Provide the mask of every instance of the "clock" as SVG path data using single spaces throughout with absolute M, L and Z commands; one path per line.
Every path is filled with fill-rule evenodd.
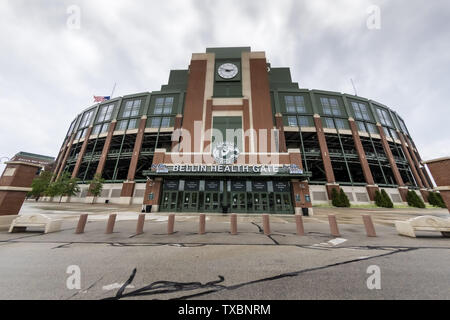
M 218 71 L 219 76 L 224 79 L 232 79 L 236 77 L 239 71 L 238 67 L 234 64 L 232 63 L 226 63 L 219 66 Z

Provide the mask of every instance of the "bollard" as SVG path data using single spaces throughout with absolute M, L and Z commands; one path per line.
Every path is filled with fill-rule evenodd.
M 304 227 L 302 215 L 301 214 L 297 214 L 296 217 L 296 221 L 297 233 L 299 236 L 303 236 L 305 235 L 304 231 Z
M 368 237 L 377 237 L 374 225 L 372 219 L 370 215 L 363 215 L 363 221 L 365 226 L 366 232 Z
M 144 233 L 144 229 L 145 219 L 146 215 L 144 214 L 140 214 L 138 218 L 136 233 L 136 235 L 139 235 Z
M 85 228 L 88 218 L 88 214 L 82 214 L 79 219 L 75 234 L 80 234 L 84 233 Z
M 263 223 L 264 233 L 265 235 L 269 235 L 271 234 L 270 225 L 270 220 L 269 215 L 265 214 L 263 216 Z
M 335 215 L 330 215 L 328 216 L 331 233 L 332 236 L 336 237 L 340 237 L 342 235 L 340 235 L 337 222 L 336 217 Z
M 231 219 L 231 234 L 233 235 L 237 235 L 237 215 L 235 214 L 231 214 L 230 221 Z
M 168 217 L 168 226 L 167 231 L 168 235 L 172 235 L 174 232 L 175 215 L 174 214 L 170 214 Z
M 106 234 L 111 234 L 113 233 L 116 220 L 117 214 L 111 214 L 109 217 L 106 230 Z
M 204 235 L 206 232 L 205 233 L 206 218 L 205 214 L 200 214 L 199 217 L 199 233 L 200 235 Z

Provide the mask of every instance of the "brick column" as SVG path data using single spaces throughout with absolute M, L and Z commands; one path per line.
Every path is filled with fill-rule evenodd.
M 182 128 L 183 116 L 182 114 L 178 114 L 175 119 L 174 130 L 174 132 Z M 171 151 L 174 152 L 179 150 L 175 150 L 175 147 L 181 142 L 177 141 L 172 141 Z
M 162 191 L 162 187 L 163 179 L 161 178 L 154 178 L 156 179 L 151 179 L 147 181 L 145 193 L 143 202 L 144 206 L 149 205 L 153 206 L 152 207 L 152 212 L 159 212 L 160 199 Z
M 391 150 L 387 141 L 383 128 L 380 123 L 377 123 L 377 127 L 380 135 L 382 144 L 389 162 L 397 184 L 399 187 L 398 189 L 403 201 L 406 202 L 406 198 L 408 190 L 409 189 L 405 186 L 397 166 Z
M 69 155 L 72 148 L 73 144 L 76 134 L 74 133 L 70 139 L 70 140 L 68 143 L 67 148 L 65 154 L 58 171 L 57 171 L 55 179 L 57 179 L 61 176 L 62 172 L 63 171 Z
M 143 116 L 140 122 L 138 131 L 135 143 L 132 157 L 127 177 L 127 181 L 124 182 L 122 187 L 121 198 L 124 198 L 125 202 L 131 201 L 134 192 L 135 186 L 135 175 L 142 146 L 147 120 L 147 116 Z
M 89 138 L 92 132 L 93 127 L 91 125 L 88 130 L 86 136 L 79 154 L 78 157 L 75 167 L 72 173 L 72 178 L 76 178 L 77 176 L 82 163 L 83 158 L 85 154 L 89 140 Z
M 430 188 L 430 186 L 422 170 L 418 159 L 415 152 L 414 151 L 414 146 L 408 137 L 404 135 L 400 132 L 399 135 L 402 135 L 404 138 L 409 147 L 410 154 L 415 165 L 417 171 L 423 184 L 424 188 Z
M 450 157 L 443 158 L 432 160 L 424 162 L 428 167 L 436 183 L 437 187 L 437 191 L 439 191 L 450 213 Z
M 302 214 L 301 209 L 304 208 L 312 208 L 312 204 L 311 199 L 309 186 L 308 181 L 300 181 L 295 179 L 291 181 L 292 187 L 292 194 L 295 211 L 296 214 Z M 309 201 L 307 201 L 306 197 L 309 197 Z
M 279 133 L 279 151 L 280 153 L 284 153 L 287 152 L 287 148 L 285 139 L 284 128 L 283 118 L 281 113 L 278 113 L 275 115 L 276 127 Z
M 362 145 L 358 130 L 354 118 L 349 118 L 350 129 L 351 129 L 354 142 L 359 158 L 365 179 L 367 184 L 366 188 L 370 199 L 370 201 L 375 201 L 375 193 L 380 190 L 377 185 L 375 185 L 373 177 L 366 156 L 364 149 Z
M 18 215 L 28 192 L 31 192 L 31 185 L 38 171 L 38 169 L 42 166 L 26 162 L 18 161 L 10 161 L 6 163 L 6 168 L 0 180 L 0 216 L 13 216 Z
M 331 160 L 328 149 L 324 132 L 320 115 L 316 114 L 314 116 L 314 121 L 315 125 L 322 156 L 324 167 L 326 175 L 327 181 L 326 187 L 329 199 L 331 199 L 332 189 L 339 189 L 339 185 L 336 183 L 334 173 L 331 162 Z
M 108 133 L 102 152 L 96 172 L 96 174 L 103 174 L 104 167 L 106 162 L 111 143 L 117 122 L 116 120 L 112 121 L 109 127 Z

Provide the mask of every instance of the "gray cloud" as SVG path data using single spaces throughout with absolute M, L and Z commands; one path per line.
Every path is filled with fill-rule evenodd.
M 429 159 L 450 154 L 450 137 L 447 126 L 450 112 L 446 97 L 450 81 L 450 30 L 447 26 L 450 19 L 450 6 L 446 0 L 434 0 L 432 5 L 424 0 L 383 1 L 321 0 L 309 1 L 203 0 L 129 1 L 121 0 L 109 1 L 103 0 L 39 1 L 9 0 L 0 2 L 0 134 L 0 157 L 10 157 L 20 150 L 55 156 L 72 119 L 83 109 L 92 104 L 92 95 L 109 95 L 114 83 L 118 82 L 117 95 L 156 90 L 167 81 L 169 69 L 187 68 L 192 52 L 203 52 L 208 46 L 252 46 L 253 50 L 265 51 L 272 65 L 291 67 L 293 78 L 303 87 L 353 93 L 350 78 L 354 79 L 359 95 L 376 100 L 393 108 L 404 118 L 423 157 Z M 381 6 L 381 29 L 371 31 L 366 28 L 367 9 L 372 3 Z M 66 28 L 67 7 L 74 4 L 81 8 L 81 30 L 71 31 Z

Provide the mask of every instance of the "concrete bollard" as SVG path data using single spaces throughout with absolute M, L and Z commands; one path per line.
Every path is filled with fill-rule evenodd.
M 199 217 L 199 233 L 200 235 L 204 235 L 206 233 L 205 229 L 206 225 L 206 218 L 205 214 L 200 214 Z
M 237 233 L 237 215 L 235 214 L 231 214 L 230 218 L 231 222 L 231 234 L 233 235 L 237 235 L 238 231 Z
M 113 233 L 116 220 L 117 214 L 111 214 L 109 217 L 105 234 L 111 234 Z
M 368 237 L 377 237 L 374 225 L 372 219 L 370 215 L 363 215 L 363 221 L 365 226 L 366 232 Z
M 168 235 L 172 235 L 174 232 L 175 216 L 174 214 L 170 214 L 168 217 L 168 226 L 167 231 Z
M 296 221 L 297 233 L 299 236 L 303 236 L 305 235 L 304 228 L 303 219 L 301 214 L 297 214 L 296 217 Z
M 264 233 L 265 235 L 269 235 L 271 234 L 270 225 L 270 220 L 269 215 L 265 214 L 263 216 L 263 225 Z
M 136 235 L 139 235 L 144 233 L 144 229 L 145 219 L 146 215 L 144 214 L 140 214 L 138 218 L 137 226 L 136 231 Z
M 80 234 L 84 233 L 85 228 L 88 218 L 88 214 L 82 214 L 79 219 L 75 234 Z
M 330 227 L 331 235 L 335 237 L 341 237 L 341 235 L 339 231 L 337 222 L 336 217 L 335 215 L 330 215 L 328 216 L 329 222 Z

